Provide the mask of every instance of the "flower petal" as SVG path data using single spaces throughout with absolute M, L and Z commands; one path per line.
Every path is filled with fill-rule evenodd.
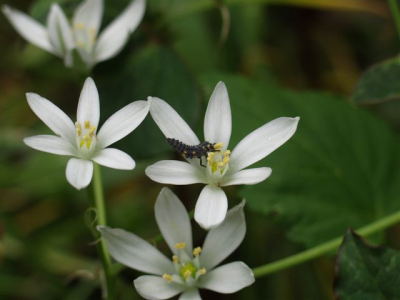
M 50 41 L 53 46 L 57 51 L 61 55 L 67 57 L 67 55 L 75 46 L 73 38 L 71 29 L 67 19 L 64 13 L 58 4 L 53 3 L 49 14 L 47 20 L 47 27 L 49 35 Z
M 261 167 L 263 168 L 258 168 L 242 170 L 239 171 L 230 175 L 224 177 L 222 183 L 221 181 L 221 186 L 239 185 L 244 184 L 249 185 L 256 184 L 263 181 L 268 178 L 271 174 L 273 169 L 265 167 Z
M 108 250 L 113 258 L 117 261 L 133 269 L 147 273 L 158 275 L 162 275 L 165 273 L 172 274 L 175 269 L 172 262 L 158 250 L 149 243 L 134 234 L 121 229 L 115 229 L 104 226 L 97 226 L 97 229 L 100 231 L 106 242 Z
M 111 168 L 123 170 L 131 170 L 135 168 L 135 162 L 129 155 L 122 151 L 117 149 L 112 148 L 108 148 L 100 151 L 91 159 L 101 165 Z
M 250 285 L 255 281 L 253 273 L 251 269 L 247 265 L 242 262 L 234 262 L 221 266 L 213 270 L 201 277 L 199 283 L 199 287 L 200 287 L 224 294 L 228 294 L 236 292 Z
M 2 11 L 10 22 L 20 35 L 24 38 L 29 42 L 49 52 L 57 55 L 57 53 L 51 44 L 49 38 L 46 28 L 35 20 L 29 16 L 19 11 L 9 7 L 9 6 L 2 6 Z
M 186 290 L 188 291 L 183 292 L 181 296 L 180 296 L 178 300 L 202 300 L 202 299 L 199 293 L 199 291 L 196 287 L 196 289 Z
M 189 163 L 181 161 L 167 160 L 163 160 L 165 161 L 160 161 L 146 168 L 145 172 L 148 177 L 154 181 L 161 183 L 168 184 L 185 185 L 197 183 L 206 183 L 206 178 L 204 173 L 198 168 Z
M 29 146 L 37 150 L 46 152 L 59 155 L 64 155 L 75 156 L 77 151 L 69 142 L 57 136 L 47 135 L 37 135 L 39 136 L 28 137 L 24 139 L 24 143 Z
M 174 138 L 188 145 L 196 145 L 200 143 L 200 142 L 196 135 L 189 126 L 169 104 L 163 100 L 155 97 L 149 97 L 150 107 L 150 113 L 156 123 L 160 129 L 167 138 Z
M 85 30 L 91 35 L 96 36 L 99 30 L 103 13 L 104 3 L 103 5 L 103 0 L 86 0 L 80 4 L 77 8 L 74 13 L 73 20 L 73 24 L 75 28 L 84 25 Z
M 75 127 L 70 118 L 62 111 L 58 107 L 48 100 L 36 94 L 32 93 L 27 93 L 26 95 L 28 103 L 31 108 L 36 115 L 56 134 L 69 141 L 72 145 L 76 145 L 76 134 Z
M 98 91 L 94 82 L 92 78 L 88 77 L 85 82 L 82 90 L 80 96 L 78 104 L 77 113 L 77 121 L 81 123 L 82 126 L 84 126 L 85 121 L 89 121 L 91 126 L 95 126 L 97 130 L 100 116 L 100 109 L 99 96 Z
M 94 55 L 97 62 L 105 60 L 110 58 L 114 56 L 122 49 L 126 42 L 130 34 L 134 31 L 141 21 L 144 15 L 146 4 L 146 0 L 136 0 L 131 2 L 129 6 L 103 31 L 99 37 L 99 39 L 95 49 Z
M 274 120 L 257 129 L 245 137 L 234 149 L 230 157 L 230 165 L 233 171 L 238 171 L 264 158 L 287 141 L 295 133 L 300 117 L 292 118 L 282 117 Z
M 190 258 L 192 255 L 192 236 L 190 220 L 186 209 L 179 199 L 172 191 L 167 188 L 163 188 L 158 197 L 155 206 L 155 214 L 158 226 L 165 240 L 173 253 L 177 255 L 179 254 L 179 250 L 175 248 L 176 243 L 186 242 L 186 247 L 185 249 Z
M 71 158 L 68 162 L 66 170 L 66 176 L 69 183 L 77 189 L 79 190 L 88 186 L 91 181 L 93 174 L 93 165 L 92 161 L 88 160 L 75 158 Z
M 147 115 L 149 110 L 149 104 L 145 101 L 136 101 L 129 104 L 115 113 L 104 123 L 99 132 L 97 136 L 102 149 L 110 145 L 123 138 L 134 130 L 144 119 Z
M 212 143 L 216 143 L 223 142 L 223 150 L 227 150 L 231 134 L 232 122 L 231 111 L 228 93 L 225 85 L 223 82 L 219 82 L 215 88 L 207 107 L 204 123 L 204 130 L 205 140 Z
M 185 290 L 186 286 L 173 282 L 169 283 L 161 277 L 157 276 L 144 275 L 146 276 L 141 276 L 134 281 L 134 285 L 137 291 L 143 298 L 148 299 L 168 299 L 180 293 Z
M 227 198 L 223 190 L 218 187 L 207 185 L 203 189 L 196 204 L 195 209 L 195 219 L 198 224 L 203 228 L 207 230 L 211 229 L 217 226 L 222 223 L 225 218 L 227 211 L 228 204 L 227 202 Z
M 233 252 L 240 244 L 242 242 L 246 232 L 246 224 L 243 210 L 245 203 L 244 199 L 243 202 L 229 210 L 224 221 L 217 227 L 213 229 L 207 234 L 200 257 L 202 266 L 209 270 L 213 268 L 221 262 Z

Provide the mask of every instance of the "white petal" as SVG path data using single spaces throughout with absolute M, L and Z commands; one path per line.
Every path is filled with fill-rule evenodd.
M 181 161 L 166 160 L 164 161 L 160 161 L 146 168 L 145 172 L 148 177 L 154 181 L 161 183 L 168 184 L 185 185 L 197 183 L 206 183 L 206 178 L 204 172 L 189 163 Z
M 197 289 L 192 289 L 184 292 L 182 294 L 179 298 L 178 300 L 202 300 L 201 295 L 200 297 L 199 290 Z
M 135 162 L 129 155 L 122 151 L 117 149 L 112 148 L 108 148 L 100 151 L 91 159 L 101 165 L 111 168 L 123 170 L 131 170 L 135 168 Z
M 226 294 L 234 293 L 250 285 L 255 282 L 254 276 L 251 269 L 246 265 L 242 262 L 234 262 L 221 266 L 213 270 L 201 277 L 199 283 L 199 287 L 200 287 L 221 293 Z
M 175 270 L 172 262 L 158 250 L 149 243 L 134 234 L 121 229 L 115 229 L 103 226 L 97 226 L 97 229 L 100 231 L 106 242 L 108 250 L 112 257 L 117 261 L 133 269 L 143 272 L 158 275 L 162 275 L 165 273 L 171 274 Z
M 54 48 L 62 55 L 67 55 L 75 46 L 73 38 L 71 29 L 67 19 L 64 13 L 58 4 L 53 3 L 47 20 L 47 25 L 50 41 Z
M 196 204 L 195 209 L 195 219 L 198 224 L 203 228 L 207 230 L 211 229 L 217 226 L 222 223 L 225 218 L 227 211 L 228 204 L 227 202 L 227 198 L 223 190 L 218 187 L 207 185 L 203 189 Z
M 217 227 L 213 229 L 207 234 L 200 257 L 202 266 L 203 266 L 208 270 L 212 269 L 230 255 L 242 242 L 246 232 L 246 227 L 245 218 L 243 210 L 245 203 L 244 199 L 240 204 L 229 210 L 224 221 Z
M 83 24 L 85 26 L 85 30 L 91 31 L 94 36 L 96 36 L 99 30 L 103 13 L 103 6 L 104 8 L 103 0 L 86 0 L 79 5 L 75 11 L 73 18 L 73 25 L 79 27 L 80 24 Z
M 21 36 L 31 43 L 51 53 L 56 54 L 55 50 L 52 46 L 50 42 L 46 28 L 35 20 L 23 13 L 17 10 L 11 8 L 5 5 L 1 8 L 3 12 L 10 22 L 18 32 Z
M 178 255 L 179 251 L 175 247 L 176 243 L 186 242 L 186 247 L 185 249 L 190 258 L 192 255 L 192 242 L 191 223 L 187 211 L 182 203 L 176 195 L 172 191 L 167 188 L 163 188 L 158 197 L 155 206 L 155 214 L 158 226 L 165 240 L 173 253 Z
M 118 54 L 127 42 L 129 36 L 129 32 L 127 28 L 114 28 L 113 26 L 112 30 L 107 29 L 100 34 L 99 39 L 95 47 L 94 52 L 94 62 L 100 62 L 111 58 Z
M 204 123 L 204 130 L 205 140 L 212 143 L 216 143 L 223 142 L 223 150 L 227 150 L 231 134 L 232 121 L 230 105 L 228 93 L 225 85 L 223 82 L 219 82 L 214 90 L 207 107 Z
M 110 58 L 114 56 L 122 49 L 126 42 L 129 36 L 133 31 L 139 24 L 143 17 L 145 11 L 146 1 L 144 0 L 137 0 L 131 2 L 129 6 L 103 31 L 99 37 L 94 53 L 95 58 L 97 62 L 105 60 Z
M 87 50 L 80 48 L 82 47 L 78 47 L 74 49 L 78 52 L 80 58 L 82 61 L 86 66 L 89 69 L 93 66 L 94 62 L 92 55 L 86 51 Z
M 272 170 L 271 168 L 263 167 L 262 168 L 258 168 L 242 170 L 239 171 L 230 175 L 224 177 L 222 183 L 221 181 L 221 186 L 238 185 L 244 184 L 249 185 L 256 184 L 263 181 L 268 178 L 271 174 Z
M 118 111 L 109 118 L 104 124 L 101 128 L 97 136 L 99 141 L 100 145 L 104 148 L 112 144 L 121 139 L 133 131 L 144 119 L 147 115 L 149 110 L 149 104 L 145 101 L 135 101 L 126 106 Z
M 98 125 L 100 116 L 100 109 L 99 96 L 98 91 L 94 82 L 92 78 L 88 77 L 85 82 L 82 90 L 80 96 L 78 104 L 77 113 L 77 121 L 81 123 L 81 126 L 84 126 L 85 121 L 89 121 L 91 126 L 95 126 L 97 129 Z
M 69 141 L 72 145 L 76 145 L 76 134 L 75 127 L 73 123 L 69 117 L 62 111 L 58 107 L 48 100 L 36 94 L 32 93 L 27 93 L 26 95 L 28 103 L 31 108 L 36 115 L 56 134 Z
M 146 276 L 141 276 L 134 281 L 134 285 L 137 291 L 143 298 L 148 299 L 156 299 L 154 300 L 163 299 L 168 299 L 182 292 L 187 287 L 185 286 L 174 282 L 168 283 L 166 280 L 159 276 L 154 276 L 144 275 Z
M 188 145 L 196 145 L 200 143 L 198 138 L 189 126 L 169 104 L 163 100 L 155 97 L 149 97 L 150 107 L 150 113 L 152 117 L 160 129 L 167 138 L 174 138 Z
M 293 118 L 282 117 L 274 120 L 257 129 L 244 138 L 234 149 L 230 157 L 230 165 L 233 170 L 238 171 L 264 158 L 287 141 L 295 133 L 299 121 L 299 117 Z
M 55 154 L 60 155 L 64 155 L 75 156 L 77 151 L 69 142 L 65 140 L 60 137 L 48 135 L 39 135 L 37 136 L 29 137 L 24 139 L 24 143 L 29 146 L 37 150 Z
M 75 158 L 71 158 L 68 162 L 66 170 L 66 176 L 69 183 L 77 189 L 79 190 L 88 186 L 91 181 L 93 174 L 93 165 L 92 161 L 88 160 Z

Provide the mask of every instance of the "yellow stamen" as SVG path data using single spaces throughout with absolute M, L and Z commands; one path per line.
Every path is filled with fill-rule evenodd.
M 228 157 L 224 157 L 223 162 L 222 160 L 223 166 L 224 166 L 228 164 L 230 160 L 230 158 Z
M 84 123 L 84 127 L 87 129 L 90 129 L 90 121 L 86 120 Z
M 82 148 L 85 143 L 85 140 L 82 139 L 80 142 L 80 148 Z
M 197 247 L 193 250 L 193 254 L 195 258 L 196 257 L 200 254 L 202 250 L 201 247 Z
M 212 164 L 215 154 L 214 152 L 209 152 L 211 153 L 208 153 L 207 161 L 211 164 Z
M 192 272 L 190 270 L 186 270 L 184 274 L 183 275 L 186 280 L 189 276 L 190 276 Z
M 91 44 L 92 42 L 93 44 L 96 38 L 96 35 L 95 30 L 93 27 L 89 29 L 89 32 Z
M 163 274 L 162 278 L 163 276 L 163 280 L 164 278 L 168 283 L 172 282 L 172 276 L 168 274 L 164 273 L 166 274 Z
M 77 135 L 80 136 L 82 132 L 82 128 L 80 123 L 78 122 L 76 122 L 75 125 Z
M 94 133 L 95 133 L 96 127 L 95 126 L 91 126 L 89 132 L 89 136 L 92 137 L 93 137 Z
M 85 26 L 85 24 L 81 22 L 78 22 L 74 24 L 76 29 L 80 30 L 84 30 Z
M 202 275 L 206 274 L 206 268 L 203 268 L 199 270 L 200 275 Z
M 230 150 L 226 150 L 224 154 L 224 157 L 229 157 L 229 156 L 231 152 Z
M 185 249 L 186 247 L 186 243 L 184 242 L 179 243 L 175 244 L 175 248 L 178 249 Z
M 221 142 L 214 144 L 213 146 L 215 150 L 218 150 L 222 148 L 223 147 L 223 143 Z
M 177 255 L 173 255 L 172 259 L 174 263 L 174 264 L 178 264 L 179 263 L 179 259 Z

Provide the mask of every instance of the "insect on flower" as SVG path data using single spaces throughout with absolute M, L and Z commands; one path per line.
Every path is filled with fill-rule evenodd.
M 188 145 L 176 139 L 172 138 L 167 138 L 167 142 L 179 153 L 183 155 L 186 158 L 192 159 L 193 158 L 199 158 L 200 162 L 200 165 L 205 168 L 206 166 L 202 164 L 202 159 L 203 155 L 206 159 L 207 157 L 209 152 L 219 152 L 222 147 L 222 143 L 211 143 L 207 141 L 201 143 L 197 145 Z

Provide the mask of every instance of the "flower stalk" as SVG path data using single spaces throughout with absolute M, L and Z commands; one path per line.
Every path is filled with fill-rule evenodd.
M 93 225 L 95 227 L 99 225 L 107 226 L 106 212 L 104 198 L 103 188 L 102 183 L 100 166 L 96 163 L 94 163 L 93 181 L 90 187 L 93 190 L 89 190 L 90 199 L 91 203 L 90 204 L 92 208 L 94 208 L 97 214 L 96 219 Z M 96 245 L 97 251 L 101 261 L 103 268 L 106 287 L 104 298 L 108 300 L 112 300 L 116 299 L 115 277 L 112 266 L 110 256 L 105 243 L 104 239 L 100 239 Z M 94 236 L 97 240 L 100 236 L 96 230 L 92 230 Z
M 335 250 L 339 247 L 342 242 L 343 237 L 338 237 L 320 245 L 283 259 L 270 263 L 254 268 L 253 271 L 255 278 L 259 278 L 285 269 L 303 263 L 321 256 L 331 251 Z M 357 233 L 363 237 L 365 237 L 377 232 L 381 231 L 387 228 L 400 222 L 400 211 L 396 212 L 356 230 Z

